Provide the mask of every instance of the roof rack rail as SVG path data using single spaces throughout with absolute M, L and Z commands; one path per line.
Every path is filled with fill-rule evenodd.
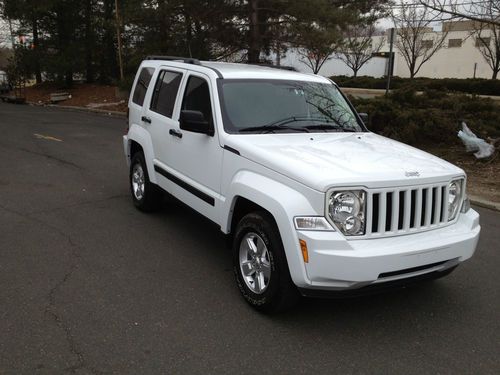
M 292 66 L 275 65 L 267 63 L 251 63 L 247 65 L 253 65 L 271 68 L 285 70 L 292 71 L 296 71 L 298 70 L 294 67 Z
M 146 60 L 156 60 L 177 61 L 181 61 L 188 64 L 201 65 L 200 61 L 198 59 L 192 58 L 173 56 L 165 56 L 155 55 L 151 55 L 146 57 Z

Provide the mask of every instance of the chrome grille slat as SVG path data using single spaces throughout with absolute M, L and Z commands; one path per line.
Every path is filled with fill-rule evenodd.
M 372 227 L 371 222 L 372 224 L 373 204 L 373 195 L 370 191 L 367 194 L 367 214 L 365 222 L 365 231 L 366 235 L 370 235 L 372 232 Z
M 434 200 L 433 193 L 433 189 L 432 187 L 425 189 L 426 193 L 426 203 L 425 210 L 424 225 L 425 227 L 429 227 L 431 223 L 432 206 L 433 198 Z
M 441 199 L 442 201 L 441 192 L 441 187 L 439 186 L 435 188 L 436 190 L 435 209 L 434 219 L 432 224 L 435 225 L 436 225 L 440 222 L 441 212 L 441 204 L 442 206 Z
M 417 229 L 420 228 L 421 224 L 422 203 L 422 189 L 418 188 L 420 189 L 416 189 L 415 210 L 415 215 L 413 228 Z
M 378 227 L 378 232 L 380 233 L 385 232 L 386 222 L 386 203 L 387 205 L 386 196 L 386 192 L 381 192 L 379 196 L 379 206 Z
M 366 231 L 364 237 L 378 237 L 399 235 L 418 232 L 446 225 L 448 224 L 448 213 L 447 200 L 448 202 L 447 184 L 441 183 L 437 184 L 396 188 L 372 189 L 367 192 L 366 217 Z
M 397 232 L 398 228 L 399 218 L 399 191 L 393 191 L 392 194 L 392 209 L 391 228 L 391 232 Z
M 408 231 L 410 227 L 411 206 L 411 190 L 407 190 L 404 192 L 405 196 L 405 200 L 404 217 L 403 229 L 404 231 Z

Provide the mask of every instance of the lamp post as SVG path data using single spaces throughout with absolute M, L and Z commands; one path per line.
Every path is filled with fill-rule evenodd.
M 390 29 L 390 42 L 389 40 L 390 47 L 388 64 L 387 79 L 386 91 L 385 95 L 387 96 L 389 92 L 390 88 L 390 84 L 393 67 L 394 57 L 393 59 L 393 54 L 394 34 L 395 30 L 394 27 Z

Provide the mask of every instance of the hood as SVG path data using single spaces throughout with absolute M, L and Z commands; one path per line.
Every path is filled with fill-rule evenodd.
M 446 180 L 455 176 L 465 174 L 461 169 L 433 155 L 396 141 L 371 133 L 301 133 L 297 134 L 278 134 L 228 135 L 227 144 L 239 150 L 242 156 L 317 190 L 324 191 L 333 186 L 350 186 L 382 187 L 414 185 Z

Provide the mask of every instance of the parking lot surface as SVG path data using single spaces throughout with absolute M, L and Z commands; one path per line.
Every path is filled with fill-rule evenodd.
M 266 316 L 253 311 L 241 298 L 233 280 L 230 254 L 226 248 L 224 237 L 216 226 L 175 200 L 167 199 L 161 213 L 143 214 L 133 207 L 128 189 L 128 173 L 120 139 L 126 128 L 125 119 L 51 108 L 0 104 L 0 229 L 0 374 L 68 373 L 87 374 L 196 374 L 201 373 L 286 374 L 299 373 L 334 374 L 389 374 L 500 374 L 500 216 L 497 212 L 476 208 L 481 214 L 482 233 L 476 255 L 445 279 L 380 295 L 344 300 L 304 300 L 293 311 L 277 316 Z

